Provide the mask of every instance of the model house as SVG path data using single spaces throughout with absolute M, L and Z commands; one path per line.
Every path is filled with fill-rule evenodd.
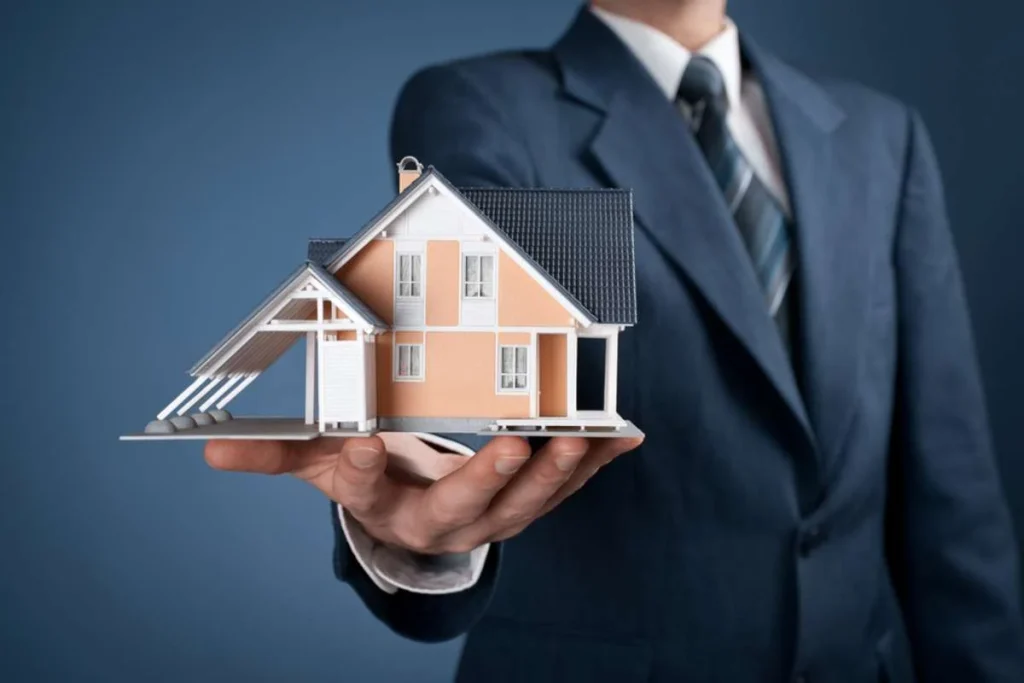
M 303 438 L 383 431 L 479 432 L 512 431 L 549 432 L 570 430 L 596 434 L 617 434 L 634 427 L 616 412 L 618 340 L 623 329 L 637 323 L 631 193 L 620 190 L 455 188 L 435 169 L 408 157 L 399 164 L 399 195 L 349 239 L 312 239 L 306 261 L 189 371 L 194 381 L 158 414 L 138 438 Z M 225 408 L 290 347 L 305 342 L 305 414 L 292 420 L 232 417 Z M 596 407 L 578 409 L 579 345 L 597 340 L 603 345 L 603 365 L 604 389 Z

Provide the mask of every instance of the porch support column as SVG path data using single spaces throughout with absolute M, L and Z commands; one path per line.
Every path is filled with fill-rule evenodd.
M 316 332 L 309 330 L 306 334 L 306 376 L 305 399 L 305 425 L 313 425 L 315 421 L 315 395 L 317 382 L 316 381 Z
M 616 331 L 607 337 L 606 343 L 605 360 L 605 385 L 604 408 L 605 412 L 610 415 L 617 414 L 617 379 L 618 357 L 618 332 Z
M 366 360 L 366 336 L 363 329 L 359 329 L 356 334 L 356 339 L 359 365 L 357 373 L 358 378 L 356 383 L 359 388 L 358 417 L 357 429 L 361 432 L 368 431 L 368 412 L 367 408 L 368 402 L 368 395 L 369 388 L 367 383 Z
M 574 418 L 577 414 L 577 394 L 578 338 L 575 328 L 566 334 L 567 363 L 566 394 L 566 413 L 567 417 Z
M 316 333 L 317 337 L 316 341 L 317 351 L 316 365 L 317 385 L 317 402 L 319 417 L 319 430 L 321 433 L 325 431 L 324 400 L 323 353 L 324 333 L 323 324 L 324 320 L 323 315 L 323 298 L 318 296 L 317 303 L 317 329 Z
M 535 419 L 539 418 L 539 402 L 538 397 L 540 377 L 538 339 L 538 333 L 534 331 L 530 333 L 530 343 L 528 351 L 528 368 L 529 402 L 529 412 L 530 418 Z

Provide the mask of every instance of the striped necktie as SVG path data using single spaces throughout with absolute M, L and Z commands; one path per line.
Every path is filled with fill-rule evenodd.
M 791 319 L 792 297 L 789 292 L 795 269 L 795 257 L 790 242 L 790 226 L 783 210 L 754 172 L 729 131 L 726 120 L 729 105 L 723 77 L 716 65 L 706 57 L 694 54 L 685 71 L 677 95 L 677 103 L 690 120 L 695 137 L 720 188 L 741 235 L 765 295 L 768 311 L 775 321 L 787 350 L 791 350 Z

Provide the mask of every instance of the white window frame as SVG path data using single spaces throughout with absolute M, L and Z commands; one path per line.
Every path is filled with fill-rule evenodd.
M 395 343 L 394 347 L 393 370 L 393 379 L 397 382 L 422 382 L 425 378 L 425 347 L 424 343 Z M 403 348 L 408 348 L 411 354 L 414 350 L 418 352 L 419 358 L 419 373 L 416 375 L 404 375 L 400 374 L 401 370 L 400 357 Z M 412 357 L 410 354 L 410 369 L 412 364 Z
M 527 344 L 502 344 L 498 344 L 496 363 L 496 376 L 497 392 L 503 394 L 525 394 L 531 391 L 531 374 L 530 370 L 531 360 L 531 346 Z M 503 358 L 505 349 L 513 350 L 513 373 L 504 372 Z M 519 352 L 520 348 L 523 352 L 522 360 L 526 364 L 521 372 L 517 366 L 520 357 Z M 504 387 L 503 378 L 512 377 L 513 387 Z M 515 386 L 515 381 L 519 376 L 523 376 L 523 387 Z
M 421 301 L 424 297 L 424 260 L 422 252 L 414 251 L 397 251 L 395 261 L 395 296 L 397 301 Z M 409 264 L 410 279 L 402 280 L 402 261 L 406 258 L 410 259 Z M 414 265 L 418 260 L 419 266 L 419 279 L 415 277 Z M 408 285 L 410 294 L 402 294 L 402 285 Z M 419 294 L 410 293 L 418 286 Z
M 496 272 L 496 254 L 490 251 L 486 252 L 463 251 L 462 255 L 460 291 L 462 299 L 472 301 L 486 301 L 495 299 L 497 283 Z M 478 278 L 470 283 L 468 278 L 470 259 L 476 259 L 478 264 L 477 268 Z M 484 259 L 490 259 L 490 266 L 489 270 L 491 275 L 490 282 L 486 282 L 484 275 Z M 491 289 L 490 295 L 484 295 L 483 290 L 484 284 L 489 284 Z M 467 290 L 472 286 L 477 286 L 477 294 L 470 294 Z

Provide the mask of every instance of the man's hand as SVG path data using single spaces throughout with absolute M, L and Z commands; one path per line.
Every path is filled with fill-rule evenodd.
M 600 468 L 618 456 L 639 446 L 643 438 L 553 438 L 532 457 L 528 443 L 520 437 L 498 436 L 466 461 L 465 465 L 430 484 L 414 483 L 387 468 L 388 459 L 381 438 L 322 438 L 308 442 L 242 441 L 209 441 L 204 454 L 209 465 L 220 470 L 269 474 L 290 473 L 312 484 L 351 513 L 376 540 L 418 552 L 435 554 L 465 552 L 489 542 L 500 541 L 515 535 L 577 490 Z

